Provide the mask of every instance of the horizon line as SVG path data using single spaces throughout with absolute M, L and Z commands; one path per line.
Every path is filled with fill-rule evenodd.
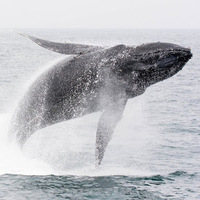
M 73 27 L 75 28 L 70 27 L 66 28 L 68 27 L 56 27 L 40 28 L 35 27 L 29 28 L 31 27 L 15 28 L 11 28 L 13 27 L 8 28 L 0 27 L 0 30 L 12 30 L 25 29 L 29 30 L 28 29 L 32 30 L 33 29 L 39 29 L 43 30 L 52 29 L 63 29 L 68 30 L 66 29 L 73 30 L 71 29 L 76 30 L 200 30 L 200 28 L 119 28 L 115 27 L 111 28 L 88 28 L 90 27 L 83 28 Z

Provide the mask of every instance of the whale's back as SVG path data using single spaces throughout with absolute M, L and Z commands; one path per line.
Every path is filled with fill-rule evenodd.
M 87 114 L 100 110 L 99 98 L 100 98 L 100 84 L 96 80 L 98 72 L 96 67 L 90 65 L 87 59 L 76 58 L 66 59 L 56 64 L 44 72 L 32 83 L 19 104 L 16 110 L 11 123 L 10 134 L 15 134 L 20 144 L 24 143 L 28 137 L 36 131 L 47 126 Z

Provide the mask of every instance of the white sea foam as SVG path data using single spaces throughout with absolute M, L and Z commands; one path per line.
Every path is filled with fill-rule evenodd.
M 39 175 L 40 174 L 48 174 L 52 173 L 51 168 L 50 166 L 46 164 L 41 160 L 34 159 L 30 158 L 24 154 L 16 144 L 12 143 L 12 144 L 8 142 L 8 139 L 7 135 L 9 126 L 10 118 L 11 116 L 7 114 L 3 114 L 1 115 L 0 116 L 0 174 L 27 174 L 25 175 L 35 174 Z
M 141 130 L 140 126 L 144 122 L 141 109 L 142 102 L 142 98 L 141 97 L 134 99 L 134 108 L 130 102 L 125 111 L 123 120 L 120 123 L 116 129 L 112 139 L 107 148 L 104 159 L 101 166 L 96 169 L 94 165 L 95 161 L 95 141 L 97 124 L 101 113 L 94 113 L 81 118 L 74 119 L 45 128 L 38 131 L 32 135 L 24 146 L 22 151 L 16 144 L 7 143 L 7 132 L 9 124 L 10 116 L 5 114 L 0 116 L 0 125 L 1 129 L 0 136 L 0 174 L 10 173 L 13 174 L 38 175 L 45 175 L 49 174 L 64 175 L 93 176 L 125 175 L 144 176 L 155 174 L 147 168 L 150 154 L 149 150 L 151 145 L 152 134 L 149 134 L 148 128 L 143 125 Z

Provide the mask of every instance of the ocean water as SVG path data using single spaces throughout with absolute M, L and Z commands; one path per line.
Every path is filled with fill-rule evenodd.
M 38 30 L 0 30 L 0 158 L 0 199 L 72 199 L 76 200 L 89 199 L 150 199 L 189 199 L 200 199 L 200 30 L 77 30 L 48 29 Z M 148 42 L 155 42 L 159 41 L 175 43 L 192 49 L 193 57 L 181 71 L 173 77 L 149 87 L 144 94 L 129 101 L 124 112 L 123 117 L 116 129 L 108 148 L 101 166 L 96 169 L 94 165 L 95 134 L 100 113 L 96 113 L 54 125 L 38 131 L 29 138 L 22 151 L 17 145 L 9 143 L 7 133 L 11 116 L 17 104 L 33 80 L 43 71 L 66 56 L 51 52 L 40 47 L 29 40 L 17 34 L 17 32 L 27 33 L 45 39 L 61 42 L 69 42 L 109 46 L 120 44 L 136 45 Z

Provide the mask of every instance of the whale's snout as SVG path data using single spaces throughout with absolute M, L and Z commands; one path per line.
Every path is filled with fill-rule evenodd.
M 157 64 L 158 68 L 165 68 L 181 66 L 189 61 L 192 57 L 191 49 L 187 48 L 183 48 L 179 47 L 180 48 L 175 48 L 167 50 L 165 54 L 160 56 L 159 60 L 158 58 Z
M 185 60 L 186 62 L 192 58 L 193 54 L 192 55 L 191 50 L 192 49 L 188 48 L 183 51 L 182 52 L 182 56 Z
M 178 58 L 181 62 L 182 60 L 186 62 L 190 59 L 191 59 L 193 55 L 192 56 L 191 49 L 189 48 L 185 48 L 183 47 L 176 50 L 175 48 L 175 52 L 176 51 L 178 55 Z

